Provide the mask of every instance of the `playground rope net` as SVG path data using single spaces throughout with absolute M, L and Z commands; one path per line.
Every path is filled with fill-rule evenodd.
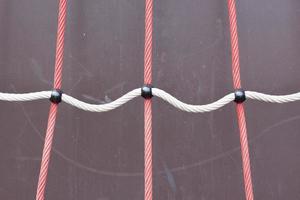
M 232 59 L 232 71 L 234 92 L 228 94 L 216 101 L 205 105 L 193 105 L 182 102 L 163 90 L 151 86 L 152 82 L 152 69 L 153 17 L 153 0 L 145 0 L 145 29 L 144 64 L 144 86 L 140 88 L 134 89 L 114 101 L 104 104 L 92 104 L 84 102 L 66 94 L 61 91 L 65 28 L 66 24 L 67 0 L 59 0 L 58 24 L 54 80 L 53 90 L 18 94 L 14 93 L 0 93 L 0 100 L 13 102 L 18 101 L 29 101 L 45 99 L 50 99 L 51 102 L 45 139 L 36 196 L 36 200 L 44 200 L 45 196 L 45 191 L 53 138 L 58 106 L 59 102 L 64 102 L 79 109 L 92 112 L 105 112 L 110 111 L 119 107 L 131 100 L 139 96 L 144 97 L 144 153 L 144 179 L 145 183 L 144 200 L 153 200 L 152 147 L 152 96 L 158 97 L 179 109 L 183 111 L 195 113 L 202 113 L 214 111 L 232 102 L 236 102 L 236 108 L 240 134 L 241 151 L 244 180 L 244 184 L 246 200 L 254 200 L 252 181 L 247 134 L 247 132 L 243 102 L 247 99 L 257 100 L 269 103 L 286 103 L 300 100 L 300 92 L 287 95 L 273 95 L 265 94 L 253 91 L 245 91 L 241 89 L 240 69 L 236 11 L 235 0 L 228 0 L 228 8 L 230 28 Z

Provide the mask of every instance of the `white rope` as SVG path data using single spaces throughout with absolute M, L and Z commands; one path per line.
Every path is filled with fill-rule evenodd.
M 169 103 L 175 107 L 183 111 L 190 112 L 199 113 L 210 112 L 218 109 L 226 105 L 234 100 L 234 93 L 231 93 L 216 101 L 212 103 L 204 105 L 193 105 L 184 103 L 180 101 L 168 93 L 160 89 L 156 88 L 152 88 L 152 95 L 158 97 Z M 109 103 L 99 105 L 86 103 L 77 99 L 66 94 L 62 94 L 62 101 L 73 106 L 86 111 L 95 112 L 104 112 L 112 110 L 121 106 L 136 97 L 141 95 L 141 89 L 137 88 L 129 92 L 116 100 Z M 292 102 L 300 100 L 300 92 L 292 94 L 286 95 L 272 95 L 251 91 L 245 91 L 246 98 L 270 103 L 285 103 Z M 43 99 L 49 99 L 51 96 L 51 91 L 42 91 L 40 92 L 36 92 L 19 94 L 13 93 L 0 93 L 0 101 L 29 101 Z
M 104 112 L 112 110 L 122 105 L 135 98 L 136 97 L 141 95 L 141 91 L 140 87 L 129 92 L 118 99 L 112 102 L 104 104 L 99 105 L 91 104 L 86 103 L 78 100 L 68 95 L 64 94 L 62 96 L 62 101 L 83 110 L 93 112 Z
M 41 92 L 23 93 L 24 94 L 8 93 L 0 93 L 0 100 L 5 101 L 29 101 L 42 99 L 46 99 L 50 98 L 51 94 L 51 91 L 41 91 Z
M 162 90 L 155 88 L 153 88 L 152 91 L 153 95 L 159 97 L 172 105 L 177 108 L 184 111 L 189 112 L 199 113 L 210 112 L 218 109 L 233 101 L 235 97 L 234 98 L 234 93 L 231 93 L 218 100 L 215 102 L 209 104 L 203 105 L 192 105 L 184 103 L 180 101 L 166 92 Z
M 251 91 L 246 91 L 245 94 L 247 98 L 257 100 L 266 102 L 271 103 L 285 103 L 292 102 L 300 100 L 300 92 L 292 94 L 286 95 L 270 95 L 257 92 Z

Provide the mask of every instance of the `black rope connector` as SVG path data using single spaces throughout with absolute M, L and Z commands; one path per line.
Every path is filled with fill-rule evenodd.
M 53 103 L 58 104 L 62 101 L 62 94 L 63 94 L 62 90 L 58 89 L 53 89 L 51 93 L 51 96 L 49 100 Z
M 236 89 L 234 93 L 235 97 L 234 101 L 239 104 L 244 102 L 246 99 L 245 91 L 242 89 Z
M 152 85 L 148 84 L 144 85 L 141 89 L 141 96 L 145 98 L 146 99 L 151 99 L 153 97 L 152 92 Z

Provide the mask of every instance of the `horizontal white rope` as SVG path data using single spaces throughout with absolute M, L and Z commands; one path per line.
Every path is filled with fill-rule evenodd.
M 51 95 L 51 91 L 43 91 L 39 92 L 23 93 L 0 93 L 0 100 L 5 101 L 30 101 L 42 99 L 49 99 Z
M 271 103 L 285 103 L 292 102 L 300 100 L 300 92 L 292 94 L 286 95 L 273 95 L 265 94 L 257 92 L 251 91 L 245 91 L 246 98 L 248 99 L 252 99 L 266 102 Z
M 155 88 L 153 88 L 152 91 L 153 95 L 158 97 L 164 100 L 172 105 L 177 108 L 184 111 L 188 112 L 201 113 L 213 111 L 218 109 L 233 101 L 235 97 L 234 98 L 234 93 L 231 93 L 216 101 L 212 103 L 204 105 L 193 105 L 184 103 L 180 101 L 166 92 L 162 90 Z
M 203 105 L 193 105 L 182 102 L 163 90 L 156 88 L 152 88 L 152 95 L 158 97 L 169 103 L 175 107 L 183 111 L 190 112 L 199 113 L 210 112 L 218 109 L 224 106 L 233 101 L 235 97 L 233 92 L 216 101 L 215 102 Z M 86 111 L 95 112 L 104 112 L 112 110 L 121 106 L 131 100 L 141 95 L 141 88 L 137 88 L 129 92 L 116 100 L 109 103 L 103 104 L 94 104 L 86 103 L 68 95 L 64 93 L 62 95 L 62 101 L 73 106 Z M 300 100 L 300 92 L 292 94 L 286 95 L 272 95 L 251 91 L 245 91 L 246 98 L 270 103 L 286 103 Z M 0 93 L 0 101 L 30 101 L 42 99 L 49 99 L 51 96 L 51 91 L 42 91 L 40 92 L 35 92 L 19 94 L 20 93 Z
M 104 112 L 109 111 L 121 106 L 122 105 L 135 98 L 136 97 L 141 95 L 141 89 L 139 88 L 137 89 L 135 89 L 129 92 L 118 99 L 109 103 L 97 105 L 93 104 L 86 103 L 76 99 L 68 95 L 64 94 L 62 96 L 62 101 L 63 101 L 71 105 L 83 110 L 93 112 Z

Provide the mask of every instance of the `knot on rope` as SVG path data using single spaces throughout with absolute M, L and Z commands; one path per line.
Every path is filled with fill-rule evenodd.
M 153 86 L 150 84 L 145 84 L 141 89 L 141 96 L 146 99 L 151 99 L 153 97 L 152 90 Z
M 53 89 L 51 93 L 51 96 L 49 100 L 53 103 L 55 104 L 59 104 L 62 100 L 62 97 L 63 91 L 59 89 Z
M 245 91 L 242 89 L 237 89 L 238 90 L 235 90 L 234 94 L 235 98 L 234 101 L 235 102 L 238 104 L 243 103 L 246 99 Z

